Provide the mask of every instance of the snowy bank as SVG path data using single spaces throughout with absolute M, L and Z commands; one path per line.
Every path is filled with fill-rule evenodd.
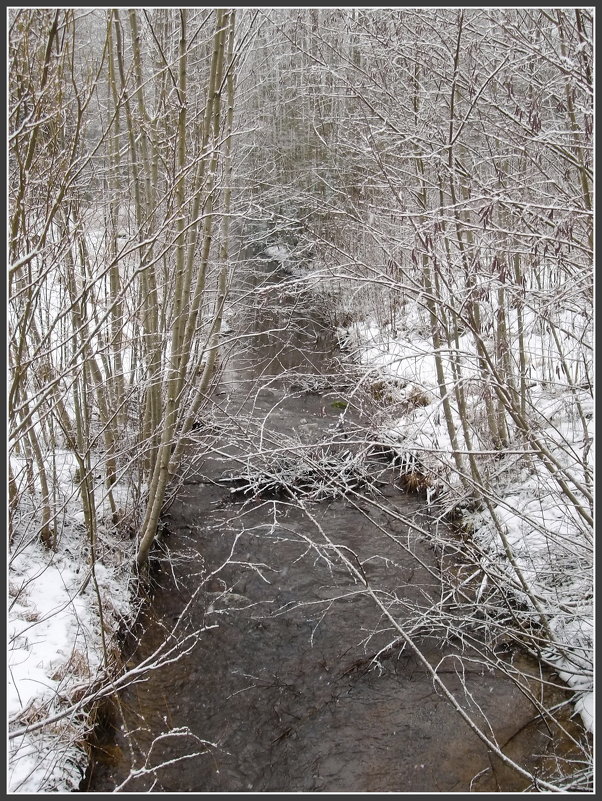
M 89 761 L 84 741 L 91 727 L 87 710 L 67 711 L 92 687 L 104 677 L 116 655 L 114 637 L 120 623 L 133 615 L 130 593 L 131 566 L 122 543 L 108 526 L 102 533 L 93 574 L 90 569 L 89 546 L 80 508 L 71 480 L 73 464 L 67 453 L 62 453 L 64 505 L 55 550 L 47 549 L 23 521 L 16 520 L 10 549 L 8 571 L 9 607 L 8 612 L 7 703 L 9 727 L 8 793 L 70 792 L 77 789 Z M 47 718 L 56 718 L 52 723 L 26 731 Z M 18 465 L 14 464 L 15 474 L 19 476 Z
M 496 455 L 483 435 L 483 389 L 478 380 L 478 360 L 469 336 L 460 337 L 455 357 L 461 360 L 466 399 L 467 421 L 473 448 L 495 491 L 490 492 L 491 506 L 463 513 L 462 523 L 482 553 L 481 564 L 485 578 L 492 569 L 507 581 L 517 601 L 546 619 L 552 641 L 544 652 L 549 665 L 555 666 L 562 679 L 576 691 L 575 708 L 587 729 L 593 732 L 593 541 L 591 529 L 560 489 L 556 480 L 528 446 Z M 428 480 L 428 499 L 438 496 L 438 508 L 450 511 L 463 497 L 442 406 L 432 342 L 419 332 L 409 311 L 406 330 L 392 333 L 368 321 L 354 324 L 338 332 L 351 358 L 362 366 L 374 386 L 386 386 L 388 408 L 375 433 L 378 439 L 398 451 L 404 465 L 417 464 Z M 535 354 L 547 351 L 551 346 L 533 332 L 528 351 L 535 355 L 530 365 L 531 399 L 538 416 L 537 436 L 560 466 L 586 485 L 593 468 L 593 402 L 590 391 L 557 387 L 545 380 Z M 454 385 L 450 357 L 443 360 L 446 387 Z M 587 425 L 587 438 L 574 408 L 577 402 Z M 457 407 L 451 406 L 457 431 L 463 425 Z M 576 502 L 585 510 L 588 501 L 575 490 Z M 583 463 L 588 464 L 585 477 Z

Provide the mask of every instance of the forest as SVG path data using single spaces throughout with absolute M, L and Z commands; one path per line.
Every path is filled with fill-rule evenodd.
M 8 8 L 7 439 L 8 792 L 135 791 L 593 791 L 594 491 L 593 8 L 22 8 Z M 435 719 L 423 730 L 430 744 L 418 764 L 370 770 L 372 741 L 314 755 L 317 740 L 342 743 L 371 728 L 384 749 L 410 749 L 393 720 L 410 664 L 441 702 L 441 732 L 465 732 L 483 758 L 453 778 L 465 758 L 460 741 L 441 764 Z M 134 723 L 137 693 L 187 684 L 204 668 L 212 713 L 153 707 L 158 724 Z M 355 707 L 339 714 L 340 739 L 315 709 L 339 709 L 379 680 L 391 695 L 366 726 Z M 312 692 L 311 713 L 289 700 L 290 722 L 282 723 L 282 688 L 294 686 L 289 659 Z M 217 693 L 249 695 L 237 675 L 254 676 L 255 706 L 230 712 Z M 503 676 L 504 712 L 488 706 L 482 676 Z M 229 715 L 254 722 L 246 743 L 222 728 Z M 117 745 L 98 744 L 110 710 L 118 709 Z M 270 695 L 263 672 L 278 671 L 279 697 Z M 341 676 L 325 696 L 318 682 L 338 669 Z M 526 712 L 515 733 L 513 701 Z M 515 738 L 525 728 L 529 737 L 520 751 Z

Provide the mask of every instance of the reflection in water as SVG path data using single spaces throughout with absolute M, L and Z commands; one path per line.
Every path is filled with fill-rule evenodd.
M 293 469 L 311 461 L 317 471 L 332 462 L 316 461 L 317 445 L 335 454 L 354 441 L 363 423 L 360 411 L 343 406 L 344 384 L 335 369 L 336 351 L 307 295 L 283 304 L 284 288 L 277 285 L 261 296 L 245 322 L 251 326 L 243 341 L 235 337 L 246 332 L 241 318 L 232 336 L 239 348 L 223 371 L 212 431 L 219 430 L 218 452 L 197 451 L 193 472 L 164 520 L 168 533 L 156 573 L 152 604 L 143 621 L 145 632 L 132 658 L 132 665 L 149 658 L 169 638 L 175 624 L 180 637 L 190 636 L 194 647 L 179 659 L 154 670 L 104 708 L 105 726 L 99 728 L 92 766 L 83 791 L 172 792 L 408 792 L 523 791 L 530 783 L 491 754 L 434 685 L 431 673 L 401 639 L 391 617 L 410 633 L 427 661 L 479 725 L 513 759 L 543 779 L 554 774 L 558 750 L 571 759 L 571 745 L 537 710 L 565 700 L 562 689 L 542 683 L 537 665 L 516 652 L 498 650 L 475 629 L 461 639 L 437 625 L 451 613 L 439 579 L 447 557 L 434 547 L 423 500 L 401 493 L 387 464 L 372 464 L 377 480 L 365 495 L 326 493 L 322 500 L 243 489 L 223 477 L 240 474 L 245 465 Z

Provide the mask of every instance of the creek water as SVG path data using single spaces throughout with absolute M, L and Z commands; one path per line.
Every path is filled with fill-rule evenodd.
M 235 342 L 210 410 L 194 432 L 184 483 L 164 517 L 162 541 L 153 556 L 151 599 L 141 618 L 142 635 L 123 645 L 128 668 L 141 664 L 180 639 L 182 655 L 150 671 L 102 707 L 82 792 L 505 792 L 527 790 L 530 781 L 502 763 L 471 730 L 435 684 L 426 663 L 401 639 L 398 625 L 411 634 L 425 660 L 488 736 L 512 759 L 540 778 L 552 778 L 559 762 L 577 758 L 579 748 L 539 711 L 567 700 L 562 688 L 533 661 L 513 648 L 491 660 L 484 659 L 477 631 L 469 642 L 430 624 L 430 611 L 442 607 L 442 574 L 457 567 L 440 542 L 424 498 L 401 491 L 392 466 L 375 459 L 370 468 L 375 481 L 346 468 L 360 434 L 369 426 L 371 410 L 349 387 L 337 362 L 336 342 L 314 296 L 290 291 L 274 276 L 242 302 L 230 338 Z M 296 495 L 276 490 L 284 475 L 298 490 Z M 264 482 L 247 487 L 242 477 L 263 474 Z M 580 735 L 567 716 L 562 723 L 577 741 Z M 334 479 L 346 475 L 346 492 Z

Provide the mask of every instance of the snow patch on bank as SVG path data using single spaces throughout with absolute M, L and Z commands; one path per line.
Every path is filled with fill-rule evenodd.
M 265 253 L 266 257 L 272 260 L 277 261 L 281 263 L 285 263 L 290 257 L 289 250 L 285 246 L 278 244 L 269 246 L 265 249 Z
M 83 744 L 91 723 L 84 712 L 71 713 L 42 728 L 28 732 L 25 728 L 67 710 L 87 688 L 103 678 L 106 665 L 101 624 L 103 619 L 105 644 L 110 652 L 119 621 L 131 619 L 134 613 L 129 590 L 131 570 L 125 547 L 108 522 L 104 529 L 93 576 L 89 566 L 89 545 L 73 477 L 76 464 L 71 454 L 59 452 L 56 467 L 60 480 L 57 498 L 62 504 L 61 514 L 56 516 L 57 540 L 55 551 L 45 548 L 24 522 L 17 519 L 10 549 L 7 582 L 9 590 L 7 676 L 7 705 L 10 734 L 21 733 L 9 740 L 8 793 L 72 792 L 77 789 L 89 760 Z M 16 475 L 20 475 L 18 460 L 10 460 Z M 113 486 L 114 495 L 119 499 L 120 487 Z M 97 497 L 101 499 L 103 490 L 99 487 Z

